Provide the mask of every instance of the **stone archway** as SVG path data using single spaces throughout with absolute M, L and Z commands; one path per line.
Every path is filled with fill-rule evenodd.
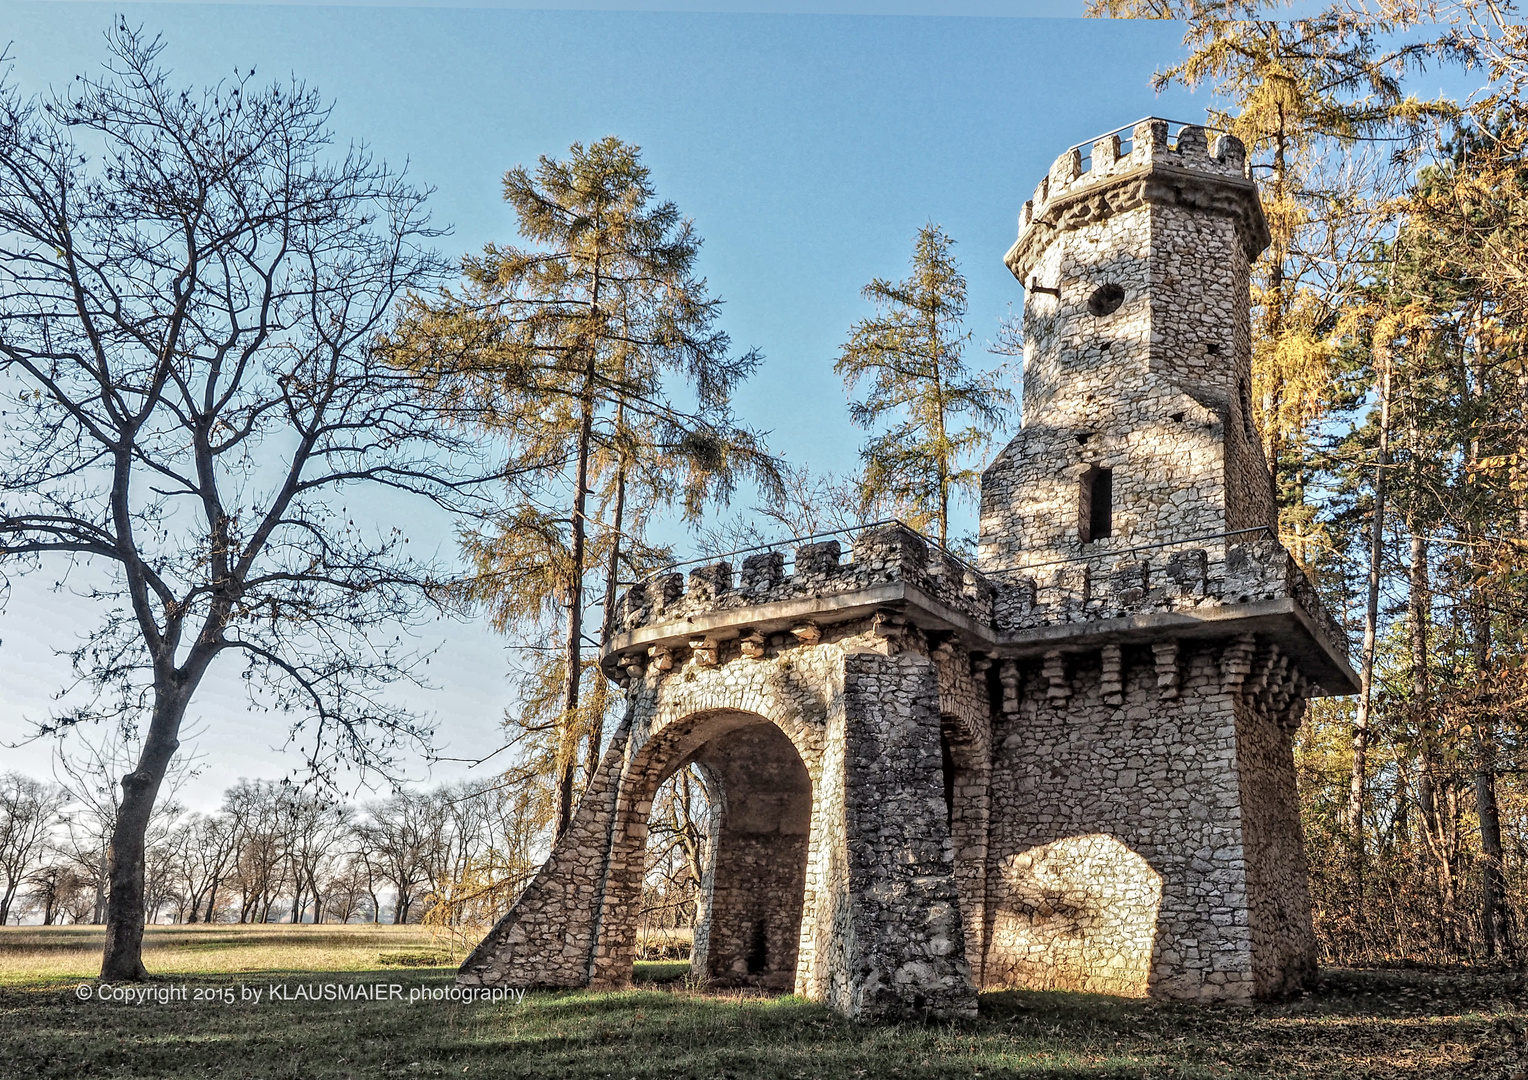
M 715 736 L 695 753 L 693 760 L 707 771 L 716 791 L 710 861 L 704 881 L 692 963 L 693 974 L 720 985 L 749 986 L 788 991 L 794 986 L 800 944 L 812 807 L 812 778 L 791 741 L 772 723 L 756 723 Z
M 813 781 L 798 746 L 781 727 L 763 715 L 729 708 L 690 714 L 664 725 L 631 755 L 615 815 L 605 899 L 597 932 L 602 943 L 593 961 L 593 985 L 628 986 L 635 957 L 636 915 L 640 908 L 649 814 L 659 785 L 692 762 L 704 770 L 716 809 L 692 960 L 695 975 L 725 985 L 792 990 L 799 959 L 813 803 Z
M 731 981 L 785 986 L 855 1017 L 976 1015 L 940 778 L 939 686 L 933 661 L 874 634 L 790 648 L 778 655 L 722 657 L 702 639 L 685 662 L 655 653 L 651 668 L 629 665 L 629 711 L 565 832 L 536 876 L 463 965 L 457 978 L 465 985 L 625 987 L 632 979 L 651 808 L 660 784 L 682 765 L 715 754 L 714 768 L 736 767 L 731 798 L 733 837 L 720 836 L 704 964 Z M 795 894 L 803 801 L 810 804 L 801 916 L 792 915 L 793 901 L 738 908 L 724 892 L 728 875 L 754 889 L 745 857 L 730 866 L 728 853 L 764 847 L 774 880 L 764 890 Z M 794 979 L 788 984 L 791 922 L 797 927 Z M 771 763 L 767 770 L 746 764 L 761 755 Z

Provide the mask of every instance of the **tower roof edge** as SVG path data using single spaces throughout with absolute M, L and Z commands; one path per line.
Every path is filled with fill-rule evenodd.
M 1172 205 L 1234 218 L 1248 259 L 1254 258 L 1269 244 L 1269 231 L 1241 140 L 1223 133 L 1210 145 L 1206 128 L 1184 124 L 1170 141 L 1170 121 L 1149 117 L 1135 124 L 1127 141 L 1116 130 L 1094 141 L 1086 157 L 1081 143 L 1060 154 L 1020 214 L 1018 235 L 1003 262 L 1027 289 L 1030 283 L 1025 279 L 1056 232 L 1077 228 L 1150 203 Z

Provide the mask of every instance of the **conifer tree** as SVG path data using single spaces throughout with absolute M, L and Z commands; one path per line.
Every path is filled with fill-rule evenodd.
M 606 699 L 586 645 L 601 645 L 588 636 L 591 574 L 603 571 L 604 634 L 612 632 L 611 607 L 619 574 L 648 570 L 657 555 L 642 539 L 650 514 L 673 504 L 692 519 L 709 500 L 727 498 L 742 475 L 776 483 L 775 466 L 758 435 L 733 418 L 730 394 L 762 362 L 757 350 L 733 355 L 729 336 L 715 327 L 720 305 L 694 271 L 702 240 L 672 202 L 657 200 L 638 148 L 611 136 L 587 146 L 575 143 L 564 161 L 543 156 L 534 172 L 519 166 L 506 173 L 504 189 L 527 247 L 489 245 L 481 256 L 465 258 L 462 285 L 433 299 L 414 298 L 387 346 L 393 361 L 425 376 L 440 407 L 500 436 L 510 452 L 514 480 L 507 508 L 468 533 L 465 544 L 478 569 L 466 595 L 487 608 L 497 627 L 534 638 L 560 623 L 561 647 L 538 650 L 522 725 L 555 759 L 558 835 L 571 821 L 580 741 L 588 775 L 597 762 Z M 597 679 L 595 702 L 586 701 L 581 686 L 591 674 Z
M 979 470 L 968 464 L 974 454 L 987 446 L 1005 421 L 1004 409 L 1013 405 L 1012 394 L 1001 386 L 1002 368 L 972 373 L 962 358 L 971 334 L 964 329 L 967 284 L 952 255 L 953 241 L 932 222 L 917 232 L 910 276 L 897 284 L 878 278 L 865 287 L 862 295 L 876 305 L 878 314 L 855 324 L 834 369 L 850 394 L 868 380 L 864 398 L 850 403 L 850 419 L 858 426 L 877 432 L 862 448 L 862 486 L 867 500 L 888 498 L 915 528 L 936 528 L 939 543 L 947 544 L 951 502 L 979 482 Z

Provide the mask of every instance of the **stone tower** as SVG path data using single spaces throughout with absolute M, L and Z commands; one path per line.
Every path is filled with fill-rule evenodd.
M 1240 144 L 1153 119 L 1091 145 L 1062 155 L 1025 209 L 1007 264 L 1027 289 L 1022 429 L 984 474 L 978 563 L 974 566 L 899 524 L 860 530 L 845 561 L 839 539 L 816 537 L 646 579 L 625 593 L 602 666 L 626 692 L 627 714 L 548 862 L 461 968 L 460 981 L 475 985 L 617 987 L 631 981 L 648 817 L 656 788 L 682 766 L 698 767 L 716 808 L 691 966 L 712 983 L 793 990 L 856 1017 L 973 1014 L 978 988 L 1026 987 L 1234 1002 L 1291 991 L 1313 970 L 1314 951 L 1290 742 L 1308 697 L 1356 690 L 1343 633 L 1274 535 L 1271 481 L 1249 418 L 1248 266 L 1268 237 Z
M 1203 129 L 1186 127 L 1170 149 L 1167 121 L 1149 119 L 1135 126 L 1126 149 L 1118 133 L 1096 140 L 1086 160 L 1077 147 L 1060 156 L 1022 211 L 1019 236 L 1004 261 L 1026 289 L 1023 427 L 983 478 L 981 567 L 1007 569 L 1098 551 L 1224 534 L 1275 524 L 1270 476 L 1250 416 L 1249 264 L 1268 243 L 1267 228 L 1240 142 L 1224 136 L 1210 149 Z

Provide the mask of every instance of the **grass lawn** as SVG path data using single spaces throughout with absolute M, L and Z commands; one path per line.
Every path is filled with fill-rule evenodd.
M 637 989 L 621 993 L 529 993 L 523 1001 L 480 1004 L 408 999 L 451 987 L 451 968 L 408 966 L 436 959 L 429 934 L 413 927 L 153 927 L 147 962 L 158 974 L 145 988 L 168 997 L 186 986 L 187 1000 L 122 1003 L 78 999 L 89 945 L 100 941 L 89 929 L 0 928 L 0 1077 L 100 1077 L 339 1078 L 343 1077 L 708 1078 L 1208 1077 L 1393 1077 L 1528 1080 L 1528 987 L 1521 976 L 1460 973 L 1327 971 L 1316 991 L 1298 1001 L 1250 1008 L 1198 1007 L 1060 993 L 983 994 L 979 1021 L 955 1024 L 859 1025 L 797 998 L 686 990 L 684 963 L 639 964 Z M 310 1000 L 296 995 L 342 994 L 381 983 L 384 1000 Z M 285 988 L 291 1000 L 269 1000 L 271 986 Z
M 199 924 L 195 925 L 155 925 L 145 928 L 145 965 L 157 975 L 195 975 L 274 971 L 347 972 L 397 966 L 455 966 L 427 928 L 415 925 L 398 926 L 380 925 Z M 93 978 L 100 970 L 104 928 L 92 926 L 58 927 L 0 927 L 0 987 L 45 977 Z

